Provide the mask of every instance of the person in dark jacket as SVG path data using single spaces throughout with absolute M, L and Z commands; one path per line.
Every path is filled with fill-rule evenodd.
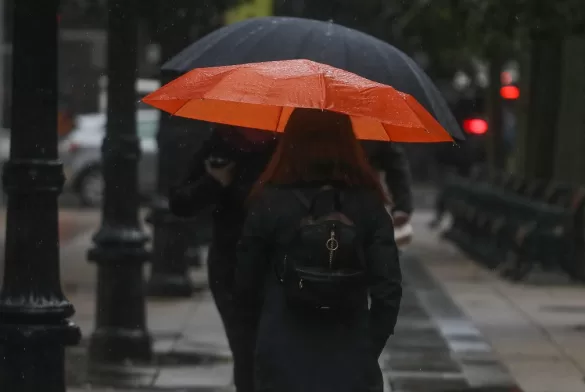
M 390 193 L 391 210 L 395 226 L 401 226 L 405 224 L 410 220 L 413 210 L 412 180 L 409 162 L 403 148 L 398 144 L 385 142 L 369 141 L 362 141 L 361 144 L 365 151 L 370 164 L 377 170 L 381 172 L 383 183 Z
M 192 217 L 210 205 L 214 205 L 212 242 L 208 256 L 208 280 L 211 292 L 221 317 L 232 353 L 234 365 L 234 382 L 238 392 L 253 392 L 253 354 L 258 317 L 253 317 L 254 309 L 249 309 L 246 315 L 239 314 L 234 303 L 232 288 L 236 257 L 236 246 L 246 214 L 245 201 L 259 174 L 263 171 L 275 148 L 276 142 L 274 133 L 220 125 L 215 128 L 210 137 L 193 157 L 184 179 L 169 190 L 169 206 L 172 213 L 181 217 Z M 207 173 L 217 164 L 223 164 L 225 175 L 214 178 Z M 257 305 L 256 312 L 260 311 Z
M 169 190 L 169 201 L 171 213 L 181 217 L 191 217 L 211 205 L 215 205 L 213 216 L 213 234 L 207 263 L 210 289 L 224 325 L 234 360 L 234 381 L 238 392 L 253 391 L 253 351 L 257 319 L 249 315 L 243 316 L 238 313 L 232 297 L 232 285 L 236 260 L 236 246 L 246 214 L 245 201 L 253 185 L 268 163 L 277 143 L 276 133 L 218 125 L 201 149 L 195 153 L 183 179 Z M 393 216 L 397 222 L 408 220 L 412 210 L 412 195 L 410 189 L 410 173 L 407 159 L 401 147 L 392 143 L 372 142 L 367 141 L 363 144 L 376 169 L 383 171 L 393 200 Z M 209 173 L 217 160 L 229 162 L 217 179 Z
M 236 276 L 236 292 L 243 309 L 245 303 L 256 304 L 259 298 L 264 299 L 258 330 L 255 363 L 256 369 L 255 392 L 349 392 L 382 391 L 383 385 L 378 360 L 396 323 L 402 293 L 400 268 L 394 234 L 392 220 L 385 208 L 385 197 L 376 172 L 369 164 L 352 130 L 351 120 L 345 115 L 332 112 L 309 109 L 296 109 L 291 116 L 273 158 L 260 178 L 251 195 L 251 204 L 238 247 L 238 262 Z M 341 211 L 354 222 L 362 240 L 369 287 L 362 288 L 360 306 L 331 318 L 323 313 L 304 312 L 288 306 L 283 289 L 274 271 L 283 260 L 289 243 L 301 221 L 308 213 L 305 206 L 297 199 L 294 190 L 302 192 L 311 200 L 323 186 L 332 186 L 342 193 Z M 219 179 L 222 170 L 212 171 Z M 368 293 L 372 305 L 368 307 Z

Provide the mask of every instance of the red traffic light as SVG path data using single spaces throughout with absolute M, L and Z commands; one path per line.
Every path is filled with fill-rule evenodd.
M 467 119 L 463 121 L 463 127 L 465 132 L 476 135 L 480 135 L 485 134 L 488 130 L 488 124 L 485 120 L 478 118 L 470 118 L 472 119 Z
M 519 98 L 520 96 L 520 92 L 518 87 L 509 85 L 510 86 L 505 86 L 501 87 L 500 92 L 502 98 L 508 100 L 515 100 Z

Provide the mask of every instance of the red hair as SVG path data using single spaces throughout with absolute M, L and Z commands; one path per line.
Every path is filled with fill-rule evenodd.
M 354 133 L 350 117 L 346 115 L 334 112 L 311 109 L 295 109 L 291 115 L 270 162 L 252 189 L 251 196 L 259 194 L 265 185 L 285 185 L 317 182 L 342 184 L 348 187 L 367 188 L 374 190 L 387 203 L 387 199 L 380 183 L 379 177 L 369 163 L 361 146 Z

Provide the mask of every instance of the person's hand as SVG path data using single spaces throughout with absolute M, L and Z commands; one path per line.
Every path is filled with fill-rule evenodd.
M 410 219 L 410 215 L 402 211 L 394 211 L 392 215 L 395 229 L 395 240 L 398 247 L 402 247 L 411 243 L 413 235 L 412 228 L 409 224 Z
M 393 211 L 392 215 L 394 226 L 399 227 L 400 227 L 406 224 L 410 221 L 410 215 L 405 212 L 401 211 Z
M 222 167 L 214 168 L 209 160 L 205 160 L 205 166 L 207 173 L 217 181 L 224 187 L 228 186 L 232 183 L 233 179 L 233 170 L 235 165 L 234 161 Z

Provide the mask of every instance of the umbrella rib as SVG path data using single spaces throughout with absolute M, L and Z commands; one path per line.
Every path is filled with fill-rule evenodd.
M 246 35 L 242 34 L 242 37 L 233 45 L 232 50 L 236 50 L 240 45 L 248 39 L 251 34 L 255 34 L 262 29 L 258 26 L 246 32 Z M 253 27 L 253 25 L 249 20 L 247 21 L 240 22 L 243 26 L 247 26 L 249 25 Z M 227 36 L 223 38 L 228 38 L 228 36 Z
M 174 115 L 184 108 L 192 99 L 187 99 L 182 105 L 173 112 L 170 114 Z M 225 72 L 221 79 L 222 80 L 227 76 L 234 72 L 236 70 L 234 69 L 230 69 L 229 71 Z M 181 78 L 178 78 L 169 83 L 169 85 L 172 83 L 178 83 L 180 79 Z M 209 100 L 204 97 L 201 98 L 201 100 Z M 192 72 L 196 70 L 191 71 Z
M 175 116 L 176 114 L 177 113 L 185 107 L 191 100 L 184 100 L 187 102 L 185 102 L 178 108 L 172 113 L 171 114 Z
M 341 40 L 343 44 L 344 51 L 343 53 L 344 63 L 347 67 L 347 69 L 345 70 L 349 71 L 350 69 L 349 65 L 350 63 L 350 56 L 349 54 L 350 52 L 348 40 L 348 37 L 344 37 L 346 38 Z
M 280 108 L 280 112 L 277 120 L 276 125 L 275 131 L 278 132 L 280 124 L 284 110 L 284 106 Z M 284 133 L 284 128 L 283 131 Z
M 316 25 L 312 24 L 310 28 L 306 34 L 302 39 L 294 57 L 298 59 L 303 52 L 305 48 L 308 43 L 313 36 L 316 30 Z
M 280 26 L 279 24 L 274 24 L 265 32 L 264 36 L 259 38 L 254 44 L 255 47 L 260 46 L 261 46 L 261 42 L 268 38 L 272 38 L 273 32 L 277 30 Z M 252 61 L 249 59 L 253 52 L 251 49 L 247 56 L 243 56 L 243 60 L 242 63 L 248 63 Z
M 322 103 L 321 107 L 324 109 L 327 101 L 327 94 L 325 78 L 323 74 L 323 73 L 320 72 L 318 75 L 319 75 L 319 81 L 321 85 L 321 89 L 322 93 L 321 95 Z
M 219 79 L 215 84 L 216 86 L 225 81 L 226 79 L 237 71 L 247 67 L 250 65 L 248 64 L 242 64 L 239 69 L 234 67 L 234 68 L 228 70 L 222 74 L 221 75 Z M 230 100 L 224 100 L 220 99 L 214 98 L 212 100 L 220 101 L 233 102 L 240 102 L 242 101 Z M 206 100 L 210 100 L 206 97 L 206 93 L 204 93 L 202 97 L 199 99 Z

